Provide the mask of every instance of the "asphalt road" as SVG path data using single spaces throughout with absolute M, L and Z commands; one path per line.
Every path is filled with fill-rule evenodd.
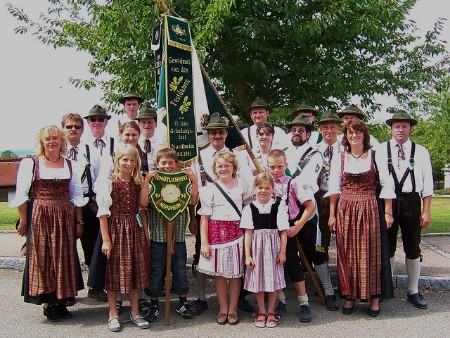
M 99 337 L 115 335 L 125 337 L 153 336 L 166 337 L 267 337 L 279 336 L 284 338 L 305 336 L 313 337 L 448 337 L 450 330 L 450 292 L 425 291 L 424 294 L 429 304 L 428 310 L 420 310 L 415 308 L 405 300 L 405 290 L 396 290 L 396 297 L 381 304 L 382 312 L 378 318 L 371 318 L 366 314 L 368 304 L 357 303 L 354 312 L 348 317 L 339 312 L 330 312 L 318 303 L 318 297 L 310 294 L 310 302 L 314 320 L 309 324 L 299 323 L 297 310 L 298 304 L 292 285 L 287 290 L 288 313 L 281 319 L 278 327 L 271 329 L 259 329 L 254 327 L 251 315 L 247 313 L 240 313 L 241 322 L 235 326 L 225 325 L 221 326 L 215 323 L 215 317 L 218 311 L 218 305 L 213 288 L 213 283 L 209 281 L 209 308 L 204 314 L 192 319 L 184 319 L 175 313 L 176 299 L 172 298 L 170 326 L 163 326 L 163 313 L 149 330 L 140 330 L 128 321 L 129 308 L 120 316 L 125 328 L 121 333 L 114 334 L 109 332 L 107 326 L 107 305 L 86 297 L 86 290 L 81 291 L 78 298 L 78 303 L 69 309 L 73 312 L 75 318 L 51 324 L 43 317 L 41 306 L 24 303 L 20 295 L 22 271 L 5 269 L 0 271 L 2 286 L 0 290 L 1 299 L 0 316 L 1 320 L 0 337 L 29 337 L 33 336 L 72 337 Z M 254 301 L 253 296 L 249 296 L 250 301 Z M 164 309 L 163 301 L 159 308 Z M 194 281 L 191 276 L 190 283 Z

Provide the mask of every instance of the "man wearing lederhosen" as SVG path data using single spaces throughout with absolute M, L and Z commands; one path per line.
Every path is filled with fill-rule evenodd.
M 427 303 L 419 292 L 418 283 L 420 274 L 421 256 L 420 244 L 421 240 L 421 229 L 427 227 L 430 222 L 430 208 L 433 189 L 432 167 L 429 153 L 426 148 L 411 141 L 409 137 L 413 127 L 418 122 L 407 113 L 401 109 L 385 122 L 391 128 L 392 139 L 383 143 L 377 148 L 376 159 L 379 170 L 379 174 L 389 176 L 397 196 L 393 201 L 393 213 L 394 223 L 388 231 L 392 274 L 394 270 L 398 228 L 401 229 L 403 246 L 406 257 L 405 262 L 408 279 L 408 287 L 407 300 L 419 309 L 427 309 Z

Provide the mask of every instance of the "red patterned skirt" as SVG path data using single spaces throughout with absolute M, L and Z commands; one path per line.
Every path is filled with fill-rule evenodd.
M 150 284 L 150 256 L 149 243 L 145 236 L 144 229 L 139 226 L 134 215 L 113 214 L 108 221 L 108 227 L 109 235 L 111 239 L 112 249 L 111 255 L 107 261 L 105 287 L 106 291 L 118 291 L 122 293 L 128 293 L 134 289 L 142 289 L 147 288 Z
M 347 298 L 356 299 L 368 299 L 378 297 L 381 293 L 381 253 L 379 216 L 377 200 L 374 192 L 370 191 L 351 192 L 344 192 L 339 199 L 336 232 L 337 260 L 340 289 L 341 294 Z

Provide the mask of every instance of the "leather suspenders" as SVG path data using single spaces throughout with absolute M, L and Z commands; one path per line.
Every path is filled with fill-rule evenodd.
M 392 162 L 392 154 L 390 145 L 390 141 L 388 141 L 387 144 L 388 166 L 389 173 L 392 175 L 395 185 L 395 193 L 397 194 L 402 192 L 403 186 L 406 179 L 409 174 L 410 174 L 412 186 L 412 192 L 416 191 L 415 181 L 414 168 L 415 143 L 413 141 L 410 155 L 409 166 L 403 175 L 400 181 L 399 181 L 394 169 Z

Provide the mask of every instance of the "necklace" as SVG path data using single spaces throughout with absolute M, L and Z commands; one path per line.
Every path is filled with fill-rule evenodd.
M 44 153 L 44 157 L 50 162 L 53 163 L 57 163 L 59 161 L 60 157 L 60 155 L 59 155 L 57 160 L 53 160 L 49 159 Z
M 364 153 L 364 150 L 361 154 L 357 155 L 354 155 L 351 151 L 350 153 L 355 159 L 359 159 Z

